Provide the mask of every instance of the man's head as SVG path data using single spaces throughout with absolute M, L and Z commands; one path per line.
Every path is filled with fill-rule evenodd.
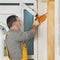
M 21 27 L 21 23 L 19 18 L 17 17 L 19 16 L 13 15 L 12 15 L 8 17 L 7 20 L 7 25 L 9 29 L 15 30 L 19 30 Z

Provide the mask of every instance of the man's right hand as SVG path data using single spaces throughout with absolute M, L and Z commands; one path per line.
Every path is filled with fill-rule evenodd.
M 36 18 L 33 24 L 35 26 L 39 26 L 39 24 L 46 20 L 46 14 L 45 14 L 41 15 L 41 16 Z

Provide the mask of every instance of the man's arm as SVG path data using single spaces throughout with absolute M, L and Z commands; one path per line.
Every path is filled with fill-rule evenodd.
M 13 38 L 16 42 L 17 41 L 29 40 L 33 38 L 37 29 L 37 27 L 33 25 L 32 29 L 29 31 L 24 32 L 16 31 L 10 31 L 8 35 L 7 34 L 7 39 L 9 39 L 13 40 Z
M 20 40 L 29 40 L 33 38 L 35 34 L 38 27 L 34 26 L 31 27 L 33 28 L 29 31 L 23 32 L 21 36 L 22 36 L 24 37 Z
M 19 41 L 28 40 L 32 39 L 34 36 L 38 27 L 34 26 L 32 26 L 32 29 L 30 31 L 22 32 L 20 35 L 19 32 L 17 36 Z

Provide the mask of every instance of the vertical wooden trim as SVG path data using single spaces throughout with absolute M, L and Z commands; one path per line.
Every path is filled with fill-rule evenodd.
M 48 60 L 54 60 L 54 1 L 49 1 L 48 4 L 48 16 L 47 14 L 48 18 Z

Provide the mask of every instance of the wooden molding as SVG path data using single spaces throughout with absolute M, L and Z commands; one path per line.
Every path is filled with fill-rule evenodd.
M 49 0 L 48 5 L 48 15 L 47 13 L 48 19 L 48 60 L 54 60 L 54 1 L 52 1 L 50 2 Z

